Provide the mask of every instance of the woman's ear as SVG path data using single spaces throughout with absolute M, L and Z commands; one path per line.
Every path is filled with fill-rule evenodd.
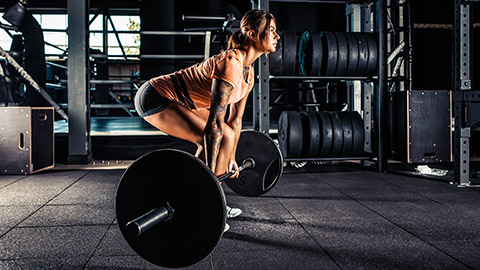
M 257 36 L 254 30 L 250 29 L 249 31 L 248 29 L 247 35 L 250 40 L 255 41 L 257 37 Z

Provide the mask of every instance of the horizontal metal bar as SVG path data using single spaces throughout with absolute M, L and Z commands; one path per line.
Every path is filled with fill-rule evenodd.
M 116 109 L 131 108 L 135 108 L 134 104 L 130 103 L 124 103 L 122 104 L 90 104 L 91 108 L 105 108 Z
M 331 0 L 269 0 L 272 2 L 286 2 L 305 3 L 316 3 L 335 4 L 339 4 L 356 3 L 360 3 L 371 2 L 373 1 L 359 1 L 337 0 L 339 1 Z
M 67 70 L 67 67 L 62 65 L 58 64 L 48 61 L 46 61 L 46 64 L 49 65 L 61 68 Z
M 126 103 L 128 104 L 91 104 L 90 107 L 93 108 L 108 108 L 117 109 L 130 108 L 134 108 L 134 104 L 130 103 Z M 66 103 L 59 103 L 58 105 L 62 108 L 68 108 L 68 104 Z
M 184 35 L 188 35 L 205 36 L 205 32 L 197 32 L 189 31 L 190 32 L 183 31 L 155 31 L 151 30 L 137 31 L 123 30 L 119 30 L 113 31 L 115 30 L 90 30 L 87 32 L 92 33 L 97 33 L 118 34 L 132 34 L 153 35 L 163 35 L 167 36 L 180 35 L 180 36 Z M 43 29 L 43 32 L 65 32 L 66 34 L 67 30 L 65 29 Z
M 98 80 L 92 79 L 94 80 L 90 80 L 90 83 L 95 84 L 126 84 L 139 83 L 142 81 L 138 80 Z
M 273 79 L 287 79 L 306 80 L 361 80 L 374 79 L 377 77 L 355 76 L 271 76 L 268 78 Z
M 207 16 L 189 15 L 182 15 L 182 20 L 207 20 L 212 21 L 210 20 L 225 21 L 227 18 L 224 16 Z
M 335 158 L 331 157 L 327 157 L 323 158 L 284 158 L 283 161 L 288 162 L 293 162 L 312 161 L 336 161 L 355 160 L 367 160 L 371 158 L 369 157 L 339 157 Z
M 175 55 L 171 54 L 155 55 L 151 54 L 131 55 L 114 55 L 96 54 L 92 54 L 89 56 L 96 58 L 107 58 L 111 57 L 128 58 L 152 59 L 202 59 L 205 57 L 202 55 Z

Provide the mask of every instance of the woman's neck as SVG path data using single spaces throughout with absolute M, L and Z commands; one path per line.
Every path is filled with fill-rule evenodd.
M 252 65 L 253 62 L 260 57 L 263 53 L 253 46 L 249 46 L 245 48 L 237 49 L 241 52 L 243 59 L 243 64 L 244 66 L 248 66 Z

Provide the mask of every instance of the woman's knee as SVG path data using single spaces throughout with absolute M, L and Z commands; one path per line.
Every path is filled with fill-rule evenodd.
M 226 144 L 233 144 L 235 140 L 235 133 L 231 127 L 227 125 L 224 126 L 223 138 L 222 142 Z

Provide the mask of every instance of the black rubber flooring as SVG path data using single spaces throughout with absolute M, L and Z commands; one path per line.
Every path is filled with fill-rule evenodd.
M 230 228 L 210 255 L 189 269 L 454 269 L 480 269 L 480 190 L 476 188 L 461 188 L 441 182 L 400 175 L 379 173 L 348 166 L 323 166 L 298 169 L 287 168 L 282 178 L 270 192 L 259 198 L 240 197 L 225 187 L 228 205 L 242 208 L 243 213 L 239 218 L 228 220 Z M 0 269 L 155 269 L 160 268 L 145 261 L 134 253 L 124 241 L 115 222 L 114 202 L 116 187 L 123 170 L 87 170 L 83 171 L 49 171 L 29 176 L 0 176 Z

